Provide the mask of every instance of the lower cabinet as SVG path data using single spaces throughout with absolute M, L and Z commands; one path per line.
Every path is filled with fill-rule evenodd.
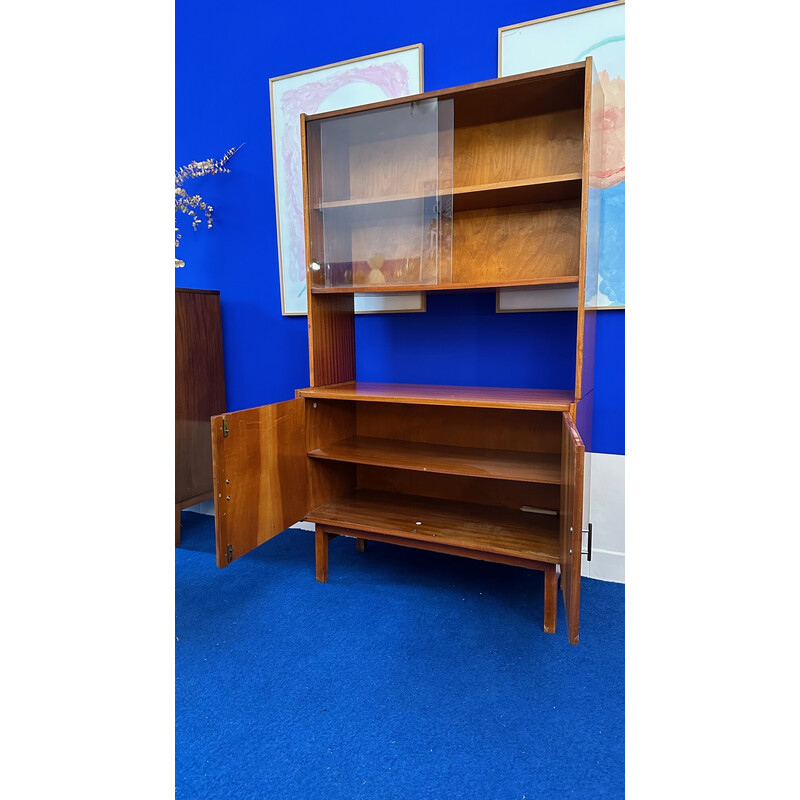
M 328 580 L 328 541 L 337 534 L 357 538 L 360 550 L 367 539 L 541 570 L 544 574 L 544 631 L 556 632 L 558 568 L 570 643 L 577 643 L 579 630 L 582 503 L 584 447 L 574 423 L 568 397 L 508 397 L 499 390 L 477 390 L 454 387 L 391 387 L 351 384 L 300 390 L 295 400 L 212 417 L 217 564 L 223 567 L 302 519 L 316 524 L 316 580 Z

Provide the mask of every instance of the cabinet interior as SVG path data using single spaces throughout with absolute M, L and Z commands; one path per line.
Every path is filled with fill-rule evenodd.
M 515 549 L 525 553 L 535 543 L 539 559 L 557 561 L 558 529 L 556 515 L 559 509 L 561 477 L 561 414 L 549 411 L 306 399 L 306 421 L 310 495 L 308 520 L 332 524 L 345 517 L 349 528 L 359 525 L 399 535 L 418 529 L 424 533 L 425 525 L 434 519 L 437 536 L 468 546 L 500 532 L 508 552 Z M 471 521 L 467 531 L 462 530 L 465 518 Z
M 307 129 L 311 260 L 319 266 L 319 274 L 311 276 L 312 292 L 365 291 L 423 288 L 427 290 L 497 286 L 576 284 L 579 279 L 585 101 L 583 69 L 492 87 L 468 87 L 420 100 L 309 121 Z

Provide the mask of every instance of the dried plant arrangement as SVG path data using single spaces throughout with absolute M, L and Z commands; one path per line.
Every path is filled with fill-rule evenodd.
M 213 227 L 213 207 L 204 201 L 199 194 L 191 195 L 183 188 L 183 184 L 186 180 L 212 174 L 227 173 L 231 171 L 226 165 L 233 156 L 243 145 L 230 149 L 218 160 L 209 158 L 203 161 L 194 161 L 176 170 L 175 175 L 175 211 L 188 215 L 191 219 L 192 229 L 196 231 L 203 221 L 197 210 L 204 213 L 208 230 Z M 175 234 L 175 248 L 179 246 L 181 236 L 176 217 Z M 176 258 L 175 263 L 176 268 L 185 266 L 185 262 Z

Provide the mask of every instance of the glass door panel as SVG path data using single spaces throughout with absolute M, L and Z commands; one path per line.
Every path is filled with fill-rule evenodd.
M 447 209 L 453 206 L 440 196 L 440 139 L 452 138 L 452 101 L 448 131 L 440 132 L 440 102 L 430 98 L 311 122 L 319 128 L 308 138 L 319 142 L 319 180 L 310 181 L 312 210 L 321 224 L 312 225 L 312 252 L 321 255 L 320 269 L 325 277 L 315 285 L 378 291 L 396 287 L 423 286 L 449 280 L 449 255 L 442 256 L 441 242 L 449 237 Z

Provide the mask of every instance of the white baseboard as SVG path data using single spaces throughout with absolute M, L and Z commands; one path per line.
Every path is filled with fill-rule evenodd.
M 592 547 L 592 559 L 590 563 L 585 554 L 582 559 L 581 576 L 610 582 L 625 583 L 625 553 L 607 551 Z
M 584 496 L 584 530 L 588 529 L 589 521 L 593 526 L 592 562 L 583 556 L 581 574 L 585 577 L 612 582 L 625 583 L 625 503 L 624 456 L 598 453 L 586 453 Z M 195 512 L 214 516 L 213 499 L 187 509 Z M 294 529 L 314 531 L 313 523 L 300 521 L 290 527 Z M 583 550 L 588 548 L 588 536 L 583 536 Z

